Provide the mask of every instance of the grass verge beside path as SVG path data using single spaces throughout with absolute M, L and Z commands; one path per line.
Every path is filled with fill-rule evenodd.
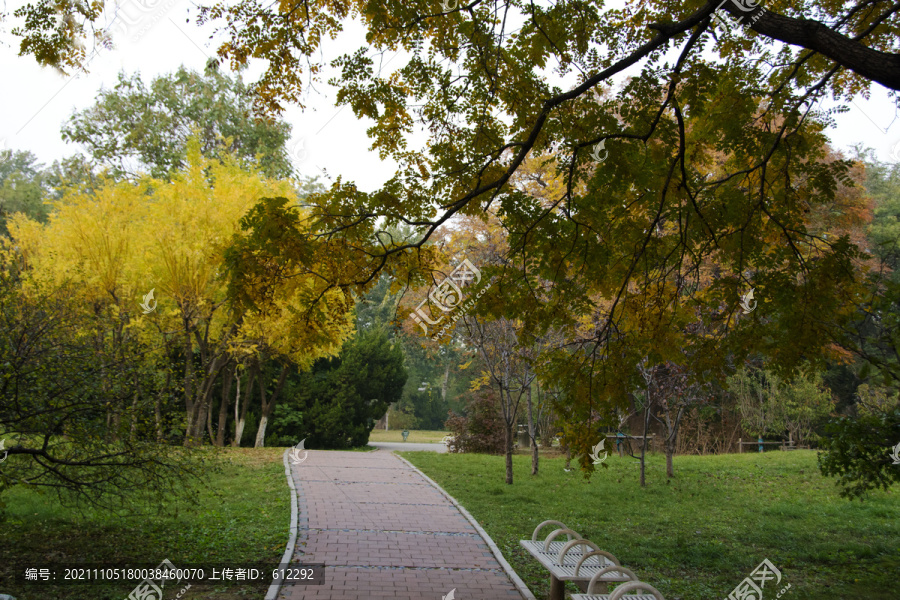
M 41 567 L 54 563 L 86 562 L 125 566 L 129 563 L 158 564 L 167 558 L 177 567 L 190 564 L 229 567 L 250 563 L 271 563 L 274 568 L 280 560 L 286 546 L 290 519 L 290 498 L 282 460 L 284 448 L 238 449 L 227 448 L 220 453 L 221 472 L 211 473 L 200 492 L 199 506 L 174 501 L 163 506 L 147 507 L 151 515 L 124 518 L 87 510 L 83 514 L 60 506 L 52 494 L 40 496 L 28 490 L 13 489 L 3 496 L 7 504 L 7 520 L 0 524 L 0 593 L 11 594 L 19 600 L 123 600 L 137 584 L 76 585 L 18 588 L 10 582 L 14 564 L 25 562 Z M 179 600 L 258 600 L 264 596 L 271 579 L 260 584 L 194 585 Z M 180 587 L 170 584 L 165 589 L 167 599 L 174 598 Z
M 437 431 L 410 430 L 407 443 L 440 443 L 449 432 Z M 369 442 L 403 442 L 402 434 L 402 430 L 391 430 L 385 431 L 377 428 L 370 433 Z
M 402 455 L 448 491 L 479 521 L 538 599 L 547 597 L 550 575 L 518 545 L 519 539 L 529 539 L 540 521 L 557 519 L 613 554 L 641 578 L 657 587 L 668 600 L 722 600 L 767 557 L 782 573 L 781 584 L 764 588 L 765 600 L 771 600 L 787 583 L 792 586 L 779 600 L 896 600 L 900 591 L 900 490 L 872 493 L 865 502 L 841 500 L 833 481 L 818 473 L 815 451 L 800 451 L 675 457 L 675 479 L 666 481 L 664 457 L 655 454 L 648 460 L 648 487 L 640 489 L 637 461 L 612 455 L 588 482 L 579 471 L 564 472 L 564 458 L 542 458 L 538 476 L 530 476 L 530 456 L 514 456 L 514 486 L 504 484 L 504 458 L 499 456 L 407 452 Z

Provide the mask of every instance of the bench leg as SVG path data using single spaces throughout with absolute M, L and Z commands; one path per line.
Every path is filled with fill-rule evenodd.
M 565 600 L 565 591 L 564 582 L 560 580 L 551 574 L 550 592 L 549 596 L 549 600 Z

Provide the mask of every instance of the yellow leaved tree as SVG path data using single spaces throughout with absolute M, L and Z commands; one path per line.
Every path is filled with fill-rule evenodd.
M 264 306 L 239 301 L 256 293 L 247 280 L 233 281 L 236 272 L 226 264 L 226 256 L 253 234 L 242 221 L 263 198 L 282 197 L 298 214 L 292 233 L 302 238 L 306 223 L 298 210 L 295 191 L 290 180 L 273 180 L 241 168 L 234 159 L 213 160 L 202 157 L 197 140 L 188 143 L 186 166 L 167 181 L 145 178 L 135 184 L 104 181 L 93 193 L 73 191 L 64 196 L 50 222 L 43 226 L 20 215 L 12 218 L 9 229 L 27 276 L 33 282 L 69 283 L 78 291 L 70 301 L 93 314 L 98 348 L 127 336 L 137 336 L 155 348 L 152 358 L 166 365 L 166 390 L 171 379 L 184 378 L 180 387 L 185 405 L 185 443 L 201 438 L 203 424 L 208 421 L 214 384 L 227 367 L 246 363 L 259 374 L 259 360 L 280 359 L 282 370 L 275 394 L 266 401 L 264 381 L 259 376 L 263 413 L 256 445 L 262 445 L 267 419 L 290 367 L 308 368 L 317 357 L 337 354 L 344 339 L 352 333 L 350 293 L 339 290 L 316 291 L 316 265 L 304 264 L 302 271 L 264 283 L 270 301 Z M 110 419 L 117 419 L 125 407 L 110 407 Z M 157 405 L 157 432 L 161 427 Z

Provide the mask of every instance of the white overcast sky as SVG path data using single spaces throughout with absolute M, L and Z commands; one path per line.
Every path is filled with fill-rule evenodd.
M 114 86 L 120 70 L 130 74 L 140 72 L 146 83 L 156 76 L 174 71 L 181 65 L 201 71 L 220 40 L 210 40 L 212 26 L 198 27 L 194 24 L 196 10 L 188 0 L 123 0 L 120 4 L 120 29 L 113 35 L 117 48 L 98 53 L 91 62 L 90 73 L 72 77 L 62 76 L 52 69 L 39 67 L 33 58 L 17 56 L 19 39 L 9 34 L 11 23 L 0 23 L 0 71 L 3 75 L 3 92 L 0 96 L 0 147 L 32 151 L 44 163 L 76 153 L 78 148 L 61 140 L 60 127 L 74 111 L 92 106 L 98 90 Z M 345 180 L 354 181 L 362 191 L 374 191 L 393 174 L 393 163 L 381 161 L 376 153 L 369 150 L 370 142 L 365 133 L 372 121 L 357 120 L 350 109 L 334 107 L 335 90 L 323 83 L 308 96 L 306 111 L 290 106 L 283 116 L 293 127 L 292 143 L 300 172 L 311 176 L 327 171 L 330 177 L 343 176 Z M 837 126 L 828 131 L 834 147 L 846 151 L 852 145 L 860 142 L 873 149 L 881 161 L 900 161 L 900 119 L 884 88 L 875 85 L 870 100 L 857 99 L 846 113 L 836 116 Z M 337 41 L 328 43 L 325 56 L 330 59 L 340 53 L 355 50 L 364 40 L 362 27 L 351 23 Z M 244 76 L 250 81 L 262 71 L 262 65 L 253 65 Z M 17 6 L 6 4 L 5 11 L 11 13 Z

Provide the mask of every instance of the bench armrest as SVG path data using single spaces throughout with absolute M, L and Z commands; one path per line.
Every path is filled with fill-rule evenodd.
M 615 566 L 621 566 L 621 565 L 617 558 L 610 553 L 602 550 L 598 549 L 583 555 L 583 556 L 576 565 L 574 575 L 578 575 L 580 568 L 587 558 L 599 555 L 607 557 L 613 562 Z M 633 576 L 632 579 L 637 580 L 637 577 L 629 570 L 622 567 L 628 574 Z
M 532 537 L 532 541 L 537 541 L 538 532 L 547 525 L 557 525 L 561 528 L 566 529 L 566 525 L 558 521 L 554 520 L 546 520 L 538 525 L 534 531 Z
M 637 590 L 649 591 L 658 600 L 666 600 L 658 590 L 648 583 L 637 581 L 631 581 L 617 587 L 611 595 L 610 594 L 609 600 L 619 600 L 623 598 L 626 592 Z
M 602 568 L 601 570 L 594 574 L 589 583 L 587 589 L 587 594 L 593 594 L 597 592 L 593 589 L 597 582 L 601 582 L 602 576 L 607 573 L 615 571 L 624 573 L 630 577 L 632 582 L 638 582 L 637 576 L 629 569 L 620 565 L 612 565 Z
M 569 550 L 577 546 L 587 546 L 591 548 L 595 551 L 600 551 L 599 547 L 594 543 L 584 539 L 576 539 L 568 542 L 560 551 L 557 558 L 557 564 L 562 565 L 565 557 Z
M 580 535 L 576 532 L 572 530 L 563 528 L 564 529 L 558 529 L 553 532 L 546 538 L 543 550 L 544 552 L 548 552 L 551 541 L 560 535 L 565 534 L 567 535 L 569 539 L 573 541 L 578 540 L 582 539 Z M 575 538 L 574 540 L 571 538 Z

